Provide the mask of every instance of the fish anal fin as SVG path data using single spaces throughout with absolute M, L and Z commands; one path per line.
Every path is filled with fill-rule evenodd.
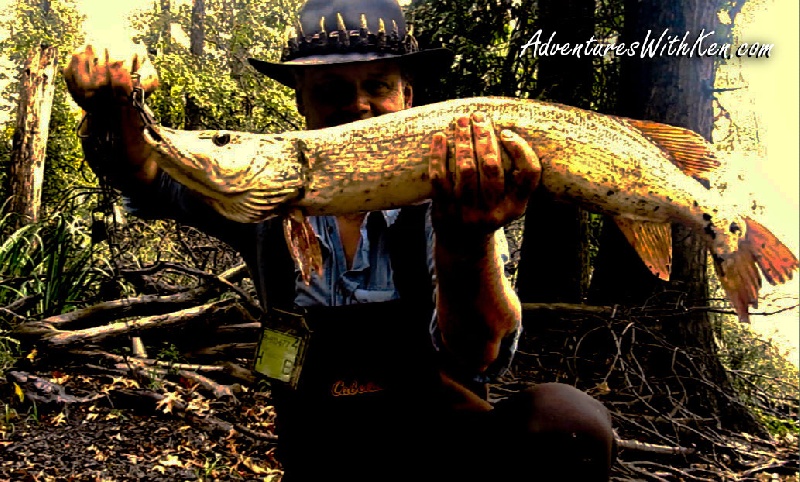
M 651 272 L 664 281 L 668 281 L 670 277 L 672 258 L 672 232 L 670 223 L 658 223 L 638 221 L 620 217 L 615 217 L 615 222 L 625 237 Z
M 749 307 L 758 308 L 758 295 L 761 285 L 761 278 L 756 267 L 755 255 L 748 249 L 740 249 L 725 259 L 714 257 L 717 274 L 720 282 L 741 323 L 749 323 Z
M 646 137 L 667 153 L 672 163 L 688 175 L 704 183 L 708 187 L 709 178 L 708 174 L 718 168 L 722 164 L 716 157 L 714 150 L 710 143 L 694 131 L 661 123 L 632 119 L 626 119 L 628 123 L 639 130 Z

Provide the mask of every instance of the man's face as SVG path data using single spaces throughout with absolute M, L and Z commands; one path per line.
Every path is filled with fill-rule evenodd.
M 336 65 L 316 66 L 307 68 L 298 78 L 297 91 L 297 103 L 299 112 L 305 117 L 308 130 L 335 126 L 402 110 L 411 106 L 412 94 L 411 86 L 403 79 L 399 65 L 395 62 L 386 60 Z

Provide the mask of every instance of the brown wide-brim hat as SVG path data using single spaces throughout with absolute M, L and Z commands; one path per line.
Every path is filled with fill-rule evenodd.
M 325 65 L 368 62 L 389 59 L 397 60 L 403 69 L 416 79 L 432 77 L 442 73 L 451 66 L 454 58 L 453 52 L 445 48 L 419 50 L 416 40 L 406 28 L 406 22 L 397 0 L 309 0 L 301 7 L 299 21 L 283 50 L 281 62 L 272 62 L 250 58 L 249 63 L 258 71 L 291 88 L 295 88 L 295 70 L 302 68 Z

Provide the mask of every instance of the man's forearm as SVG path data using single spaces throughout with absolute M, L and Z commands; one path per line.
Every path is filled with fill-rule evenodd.
M 446 348 L 464 368 L 481 372 L 497 359 L 502 340 L 517 331 L 521 313 L 520 303 L 504 273 L 502 262 L 498 254 L 495 237 L 489 234 L 486 238 L 466 239 L 436 239 L 434 251 L 438 285 L 437 309 L 438 321 Z

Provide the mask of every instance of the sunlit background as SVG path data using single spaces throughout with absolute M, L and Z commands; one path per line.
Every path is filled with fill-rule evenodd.
M 746 190 L 754 191 L 756 199 L 765 207 L 763 218 L 767 226 L 782 238 L 795 253 L 800 252 L 800 200 L 798 196 L 800 145 L 798 138 L 800 127 L 800 12 L 797 0 L 749 0 L 736 20 L 738 37 L 741 41 L 775 44 L 769 59 L 747 59 L 729 64 L 725 76 L 730 87 L 742 87 L 738 90 L 718 95 L 720 102 L 743 125 L 757 124 L 761 143 L 756 146 L 744 146 L 728 159 L 734 170 L 744 170 Z M 152 6 L 150 1 L 83 0 L 78 2 L 86 15 L 87 41 L 113 43 L 130 38 L 131 33 L 125 26 L 125 16 L 134 9 Z M 753 329 L 774 338 L 790 351 L 790 358 L 798 364 L 798 308 L 772 316 L 753 316 Z M 773 311 L 797 304 L 800 290 L 797 279 L 777 289 L 767 286 L 763 292 L 765 299 L 760 310 Z M 190 3 L 189 0 L 173 0 L 173 4 Z M 174 38 L 180 40 L 180 32 L 174 32 Z M 0 7 L 10 1 L 0 0 Z

